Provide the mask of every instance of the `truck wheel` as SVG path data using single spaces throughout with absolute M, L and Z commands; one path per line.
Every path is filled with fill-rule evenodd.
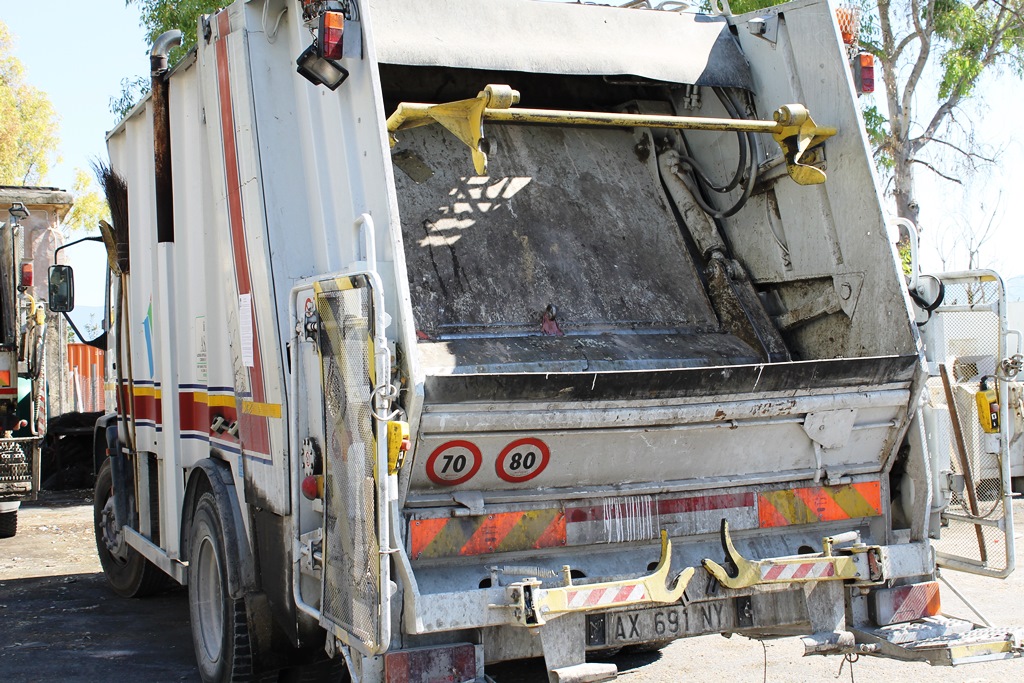
M 192 637 L 199 671 L 204 681 L 215 682 L 250 680 L 256 678 L 245 601 L 230 597 L 227 576 L 228 563 L 237 562 L 236 551 L 227 545 L 213 494 L 208 492 L 200 497 L 193 516 L 189 546 L 188 589 Z
M 133 598 L 144 597 L 158 592 L 168 587 L 168 576 L 125 543 L 121 529 L 117 527 L 114 516 L 114 496 L 112 492 L 112 478 L 109 460 L 105 460 L 97 475 L 94 494 L 94 527 L 97 550 L 101 565 L 108 582 L 115 593 L 123 597 Z
M 17 531 L 17 520 L 18 510 L 13 510 L 15 511 L 4 513 L 0 513 L 0 538 L 10 538 L 15 536 Z

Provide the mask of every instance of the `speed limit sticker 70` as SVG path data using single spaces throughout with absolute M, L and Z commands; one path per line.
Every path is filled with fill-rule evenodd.
M 426 462 L 426 471 L 428 476 L 434 483 L 445 486 L 453 486 L 466 482 L 474 476 L 481 466 L 482 462 L 482 455 L 480 449 L 474 444 L 468 441 L 458 440 L 444 443 L 433 451 Z
M 548 446 L 540 439 L 529 437 L 515 440 L 504 448 L 498 457 L 495 466 L 497 475 L 502 479 L 511 483 L 518 483 L 530 480 L 539 475 L 546 467 L 550 459 L 550 452 Z

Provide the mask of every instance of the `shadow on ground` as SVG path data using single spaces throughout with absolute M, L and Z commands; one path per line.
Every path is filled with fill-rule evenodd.
M 0 621 L 3 625 L 0 643 L 0 678 L 6 681 L 115 681 L 198 681 L 190 634 L 186 593 L 180 589 L 146 599 L 132 600 L 121 598 L 111 592 L 103 575 L 96 573 L 7 580 L 0 581 Z

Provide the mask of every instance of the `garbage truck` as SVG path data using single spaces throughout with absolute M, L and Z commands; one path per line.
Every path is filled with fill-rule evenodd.
M 849 51 L 831 2 L 802 0 L 734 17 L 722 2 L 714 13 L 525 0 L 240 0 L 198 21 L 196 47 L 171 68 L 167 56 L 181 34 L 163 34 L 152 47 L 152 91 L 109 134 L 109 370 L 117 407 L 97 423 L 95 515 L 98 553 L 113 589 L 125 597 L 151 593 L 170 580 L 187 586 L 196 661 L 204 681 L 327 671 L 359 681 L 473 681 L 492 663 L 541 656 L 552 682 L 614 678 L 615 663 L 588 661 L 588 653 L 663 646 L 678 638 L 717 632 L 763 638 L 801 634 L 807 653 L 870 655 L 945 665 L 1021 656 L 1021 630 L 990 628 L 942 614 L 937 561 L 1002 576 L 1012 569 L 1013 532 L 1005 470 L 985 475 L 991 496 L 968 495 L 936 384 L 978 380 L 963 362 L 925 355 L 918 320 L 980 306 L 999 317 L 999 278 L 988 295 L 939 296 L 941 280 L 920 277 L 908 285 L 895 251 L 863 128 Z M 936 554 L 952 519 L 967 537 Z M 1006 391 L 997 356 L 985 391 Z M 957 411 L 960 426 L 978 424 L 978 413 Z M 50 300 L 68 301 L 65 276 Z M 988 402 L 1005 424 L 1006 402 Z M 997 427 L 985 443 L 1006 441 Z

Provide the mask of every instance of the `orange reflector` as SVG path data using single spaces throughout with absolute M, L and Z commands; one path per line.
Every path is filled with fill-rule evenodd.
M 564 513 L 556 509 L 521 511 L 462 517 L 447 517 L 410 520 L 410 556 L 414 559 L 467 556 L 565 546 L 566 542 L 566 522 Z
M 320 56 L 333 60 L 342 58 L 345 17 L 341 12 L 334 12 L 328 11 L 321 15 L 319 23 L 318 41 Z
M 876 481 L 837 486 L 823 486 L 764 492 L 758 494 L 758 514 L 760 528 L 767 528 L 879 516 L 882 510 L 880 484 Z
M 32 287 L 34 279 L 33 264 L 30 262 L 26 262 L 21 265 L 21 281 L 20 283 L 22 287 Z
M 11 374 L 10 370 L 0 370 L 0 386 L 7 387 L 11 387 Z
M 939 587 L 936 581 L 920 583 L 875 591 L 872 595 L 871 606 L 875 623 L 880 626 L 913 621 L 938 614 L 941 610 Z

